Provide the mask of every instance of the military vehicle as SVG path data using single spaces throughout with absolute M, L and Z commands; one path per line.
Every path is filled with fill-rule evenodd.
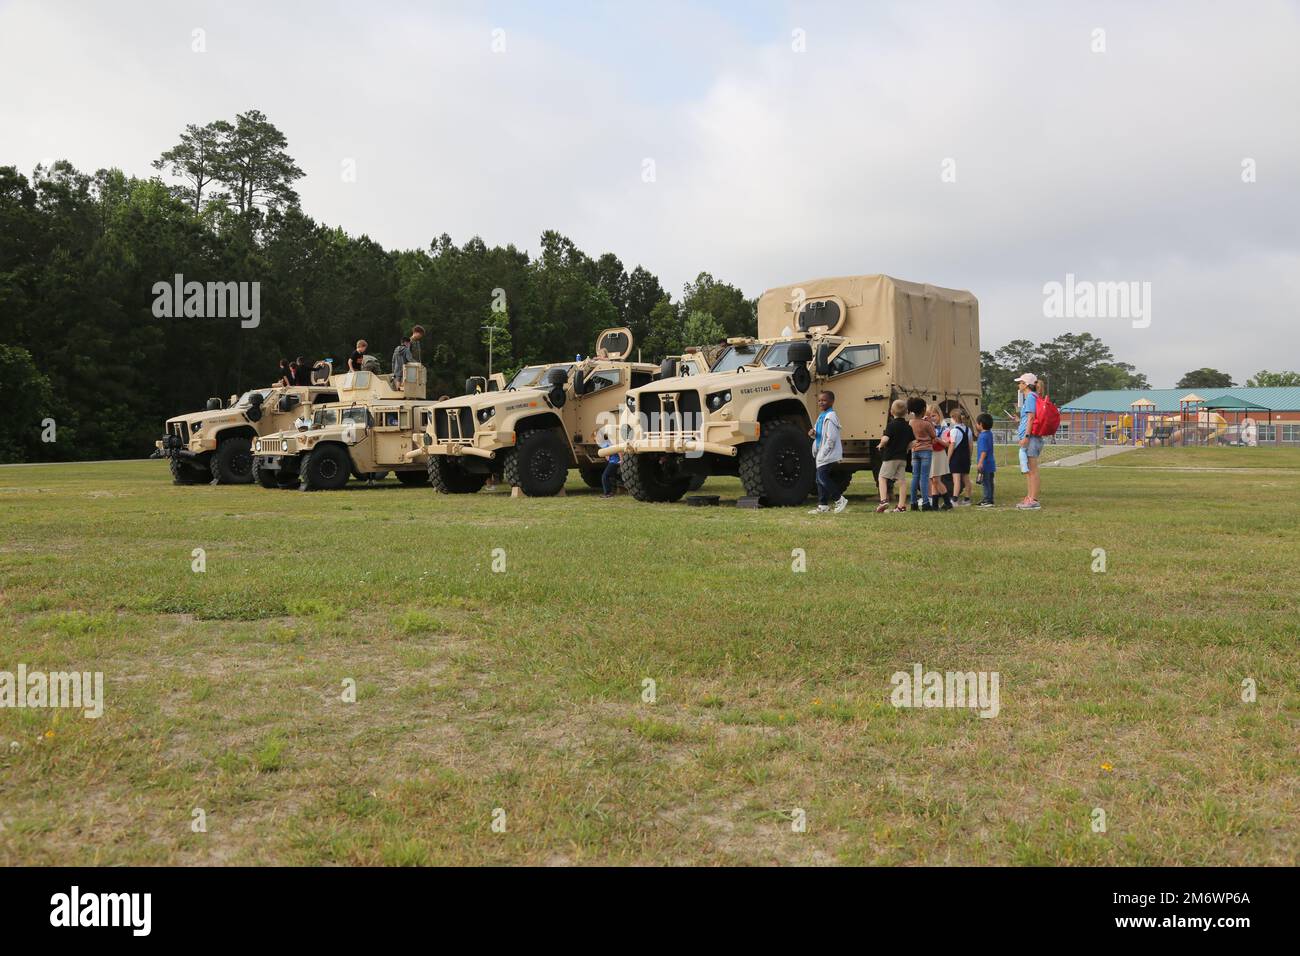
M 660 369 L 653 364 L 628 361 L 634 339 L 628 328 L 607 329 L 597 337 L 596 355 L 585 360 L 523 367 L 503 389 L 480 391 L 440 403 L 433 412 L 433 421 L 423 437 L 429 482 L 439 493 L 477 493 L 491 474 L 530 496 L 552 496 L 562 491 L 570 468 L 579 469 L 586 484 L 598 488 L 605 463 L 597 454 L 596 430 L 608 427 L 613 435 L 627 390 L 650 382 Z
M 413 443 L 413 436 L 424 432 L 430 411 L 437 403 L 425 398 L 425 367 L 415 362 L 403 366 L 401 388 L 394 387 L 391 377 L 371 368 L 332 376 L 331 381 L 337 392 L 337 400 L 328 404 L 320 403 L 313 406 L 310 420 L 303 425 L 258 438 L 253 446 L 253 472 L 258 483 L 267 488 L 300 487 L 304 490 L 328 490 L 342 488 L 350 478 L 380 479 L 392 471 L 403 485 L 420 485 L 428 482 L 423 449 Z
M 274 386 L 251 390 L 231 399 L 224 409 L 219 398 L 210 399 L 206 410 L 167 419 L 164 438 L 156 442 L 153 457 L 167 458 L 174 482 L 180 484 L 206 483 L 239 484 L 252 482 L 252 443 L 259 437 L 289 428 L 296 418 L 309 413 L 314 404 L 338 401 L 338 393 L 325 372 L 308 386 Z
M 844 457 L 839 469 L 845 482 L 855 470 L 879 470 L 878 445 L 894 398 L 918 396 L 949 411 L 960 406 L 972 415 L 981 411 L 977 300 L 969 293 L 877 275 L 819 279 L 766 291 L 758 301 L 758 337 L 732 339 L 707 374 L 663 378 L 629 392 L 618 441 L 600 455 L 620 454 L 622 482 L 639 501 L 677 501 L 688 489 L 692 475 L 739 475 L 746 494 L 771 507 L 801 504 L 814 489 L 815 471 L 808 432 L 817 416 L 816 395 L 824 389 L 836 393 L 835 409 L 841 422 Z

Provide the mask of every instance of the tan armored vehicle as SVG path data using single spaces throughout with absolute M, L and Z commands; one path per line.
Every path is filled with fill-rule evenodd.
M 578 468 L 589 487 L 599 487 L 604 462 L 597 454 L 596 430 L 608 427 L 612 439 L 627 390 L 650 382 L 659 370 L 656 365 L 628 361 L 634 339 L 627 328 L 605 330 L 598 338 L 596 356 L 587 360 L 523 367 L 503 389 L 482 391 L 437 404 L 424 438 L 430 484 L 441 493 L 477 493 L 491 473 L 529 496 L 555 496 L 563 487 L 570 468 Z
M 304 490 L 325 490 L 342 488 L 350 478 L 377 479 L 392 471 L 403 485 L 420 485 L 428 481 L 423 451 L 412 439 L 427 426 L 429 412 L 437 403 L 425 398 L 425 368 L 417 362 L 404 365 L 400 389 L 393 386 L 392 377 L 372 369 L 333 375 L 330 380 L 337 392 L 337 401 L 313 406 L 309 419 L 283 431 L 258 438 L 254 444 L 253 472 L 258 483 L 267 488 L 300 487 Z
M 808 432 L 817 416 L 816 395 L 824 389 L 836 393 L 835 409 L 842 425 L 843 473 L 879 468 L 877 448 L 893 398 L 919 396 L 949 411 L 959 406 L 974 415 L 980 411 L 978 303 L 972 294 L 875 275 L 814 280 L 765 292 L 758 302 L 758 338 L 731 340 L 708 374 L 662 379 L 629 393 L 618 442 L 600 454 L 620 454 L 623 483 L 639 501 L 676 501 L 687 491 L 692 475 L 739 475 L 746 493 L 769 506 L 798 505 L 814 490 L 815 472 Z
M 309 413 L 313 404 L 338 401 L 338 392 L 325 375 L 321 382 L 307 386 L 275 386 L 252 390 L 232 399 L 224 409 L 220 399 L 210 399 L 205 411 L 173 417 L 166 422 L 164 437 L 155 443 L 154 457 L 167 457 L 174 481 L 179 484 L 193 484 L 213 481 L 225 484 L 252 483 L 252 443 L 259 437 L 290 428 L 295 419 Z

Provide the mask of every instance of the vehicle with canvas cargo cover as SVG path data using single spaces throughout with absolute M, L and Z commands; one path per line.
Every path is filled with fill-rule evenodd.
M 422 485 L 427 479 L 423 448 L 414 443 L 414 435 L 422 433 L 435 402 L 425 398 L 425 367 L 412 361 L 403 367 L 401 388 L 394 388 L 391 376 L 369 369 L 332 376 L 339 397 L 336 402 L 314 406 L 308 424 L 258 438 L 254 444 L 254 476 L 266 488 L 300 487 L 304 490 L 332 490 L 344 487 L 350 478 L 380 479 L 392 471 L 403 485 Z
M 600 474 L 604 467 L 594 433 L 608 425 L 612 438 L 627 390 L 651 382 L 660 369 L 653 364 L 628 361 L 634 339 L 628 328 L 607 329 L 597 337 L 595 356 L 579 361 L 528 366 L 518 371 L 502 390 L 479 391 L 438 404 L 423 439 L 430 485 L 439 492 L 457 494 L 478 492 L 491 474 L 530 496 L 550 496 L 561 492 L 571 468 L 578 468 L 589 487 L 600 488 Z
M 274 386 L 251 390 L 231 399 L 224 409 L 219 398 L 209 399 L 207 410 L 176 416 L 166 421 L 164 438 L 155 442 L 154 458 L 167 458 L 174 482 L 178 484 L 216 483 L 241 484 L 252 482 L 252 444 L 257 438 L 290 428 L 296 419 L 310 412 L 315 404 L 338 401 L 337 391 L 326 375 L 309 386 Z
M 879 470 L 878 446 L 894 398 L 918 396 L 949 411 L 960 406 L 973 415 L 980 411 L 978 302 L 970 293 L 875 275 L 818 279 L 766 291 L 758 301 L 758 337 L 732 339 L 707 374 L 661 379 L 629 392 L 618 441 L 600 455 L 620 454 L 622 482 L 639 501 L 678 501 L 695 475 L 739 475 L 746 494 L 769 506 L 800 505 L 814 491 L 815 471 L 808 433 L 817 416 L 816 395 L 824 389 L 836 393 L 835 410 L 841 422 L 844 457 L 840 466 L 845 482 L 855 470 Z

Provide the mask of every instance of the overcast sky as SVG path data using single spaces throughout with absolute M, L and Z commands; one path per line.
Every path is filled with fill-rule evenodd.
M 557 228 L 593 256 L 608 251 L 655 272 L 673 295 L 704 269 L 756 296 L 765 288 L 826 275 L 878 272 L 973 291 L 981 301 L 981 338 L 988 349 L 1020 336 L 1041 342 L 1065 331 L 1092 331 L 1161 386 L 1204 364 L 1227 370 L 1240 382 L 1259 368 L 1300 368 L 1300 8 L 1293 2 L 1151 3 L 608 3 L 114 3 L 0 0 L 0 162 L 29 173 L 36 163 L 64 157 L 86 171 L 113 166 L 142 177 L 183 128 L 258 107 L 284 131 L 306 178 L 297 185 L 308 214 L 391 247 L 424 247 L 441 232 L 535 250 L 542 229 Z M 1151 282 L 1151 321 L 1044 318 L 1043 285 L 1069 273 L 1082 280 Z M 1255 182 L 1242 182 L 1245 160 L 1254 160 Z M 343 181 L 346 160 L 355 162 L 356 182 Z

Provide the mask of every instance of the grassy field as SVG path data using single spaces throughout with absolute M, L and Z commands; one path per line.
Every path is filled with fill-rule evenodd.
M 1025 486 L 1013 467 L 1000 472 L 998 510 L 874 516 L 868 478 L 855 480 L 847 514 L 814 518 L 802 510 L 736 510 L 737 481 L 711 480 L 720 509 L 602 501 L 575 481 L 564 498 L 514 501 L 501 492 L 451 498 L 391 484 L 314 495 L 249 487 L 172 487 L 161 462 L 0 468 L 0 669 L 103 671 L 107 705 L 97 721 L 68 710 L 0 708 L 0 864 L 800 863 L 805 864 L 1295 864 L 1300 856 L 1300 642 L 1295 614 L 1300 551 L 1300 453 L 1260 449 L 1199 456 L 1197 450 L 1138 450 L 1095 466 L 1045 471 L 1042 512 L 1015 512 Z M 987 720 L 968 709 L 895 709 L 890 676 L 917 663 L 929 670 L 998 671 L 1001 712 Z M 1202 461 L 1232 474 L 1178 471 Z M 1242 701 L 1243 679 L 1255 681 L 1258 700 Z M 204 548 L 206 571 L 192 571 L 193 549 Z

